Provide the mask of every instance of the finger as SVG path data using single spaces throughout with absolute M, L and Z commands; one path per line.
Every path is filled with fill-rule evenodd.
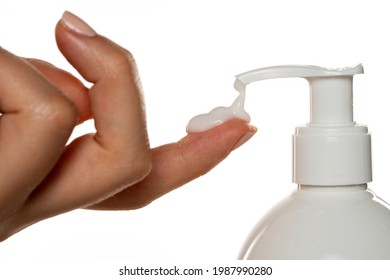
M 88 89 L 84 86 L 82 82 L 71 74 L 61 69 L 60 69 L 49 63 L 38 59 L 26 58 L 26 61 L 29 63 L 50 81 L 66 95 L 75 105 L 78 111 L 78 117 L 79 115 L 78 123 L 81 123 L 91 118 L 91 111 L 89 101 L 88 93 Z
M 59 49 L 68 60 L 80 73 L 86 80 L 94 84 L 90 91 L 91 101 L 91 107 L 97 131 L 95 138 L 105 148 L 113 149 L 118 148 L 122 152 L 124 147 L 128 148 L 130 143 L 133 147 L 131 154 L 142 154 L 149 149 L 146 130 L 144 106 L 141 85 L 134 59 L 129 52 L 106 38 L 98 35 L 90 28 L 85 31 L 87 25 L 71 13 L 65 12 L 63 18 L 57 26 L 56 31 L 56 38 Z
M 85 79 L 94 84 L 89 91 L 91 110 L 97 131 L 96 134 L 86 135 L 75 140 L 67 148 L 46 180 L 37 188 L 19 213 L 20 219 L 19 223 L 23 224 L 42 219 L 87 205 L 112 195 L 125 187 L 136 183 L 141 180 L 149 173 L 151 166 L 151 157 L 145 121 L 145 117 L 141 91 L 133 59 L 129 53 L 111 41 L 95 33 L 90 33 L 86 35 L 74 30 L 75 20 L 79 25 L 81 20 L 72 15 L 65 13 L 63 18 L 57 26 L 56 35 L 58 45 L 61 51 L 67 59 Z
M 77 117 L 76 111 L 72 103 L 55 87 L 23 60 L 0 48 L 0 110 L 2 115 L 0 121 L 0 178 L 0 220 L 17 209 L 32 191 L 43 179 L 49 172 L 60 155 L 73 128 Z
M 178 142 L 153 149 L 153 165 L 151 173 L 141 182 L 128 188 L 117 194 L 113 197 L 94 205 L 89 206 L 90 209 L 101 210 L 115 210 L 134 209 L 142 207 L 159 197 L 196 178 L 208 172 L 220 162 L 228 156 L 231 151 L 248 140 L 255 134 L 256 130 L 253 126 L 248 125 L 245 121 L 234 119 L 213 129 L 203 133 L 198 133 L 190 134 Z

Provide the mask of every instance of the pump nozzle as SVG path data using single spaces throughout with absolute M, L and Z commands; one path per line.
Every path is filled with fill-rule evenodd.
M 363 66 L 360 64 L 351 68 L 331 69 L 314 66 L 288 65 L 284 66 L 277 66 L 262 68 L 246 72 L 236 76 L 236 80 L 234 84 L 235 89 L 239 91 L 244 88 L 248 84 L 253 82 L 267 79 L 299 77 L 304 78 L 310 83 L 311 107 L 310 126 L 349 126 L 354 125 L 353 118 L 353 106 L 352 83 L 353 75 L 363 73 Z
M 342 76 L 351 76 L 356 74 L 360 74 L 364 72 L 362 64 L 358 64 L 358 65 L 354 67 L 342 68 L 337 68 L 333 69 L 320 67 L 316 66 L 306 65 L 287 65 L 266 67 L 257 69 L 242 73 L 236 76 L 237 79 L 235 84 L 235 88 L 237 89 L 236 84 L 241 83 L 244 85 L 257 81 L 269 79 L 280 78 L 300 77 L 302 78 L 319 77 Z
M 356 125 L 353 119 L 353 75 L 363 73 L 362 64 L 350 68 L 330 69 L 313 66 L 306 66 L 292 65 L 290 66 L 276 66 L 257 69 L 237 75 L 234 85 L 236 90 L 243 92 L 248 84 L 265 79 L 299 77 L 307 79 L 310 86 L 311 102 L 310 121 L 307 126 L 297 128 L 294 137 L 294 181 L 299 184 L 312 185 L 342 185 L 368 183 L 371 179 L 371 139 L 366 127 Z

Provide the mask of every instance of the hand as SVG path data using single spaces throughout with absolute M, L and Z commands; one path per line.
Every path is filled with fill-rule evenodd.
M 106 38 L 99 35 L 80 19 L 67 11 L 56 27 L 56 36 L 58 47 L 65 57 L 82 76 L 94 85 L 88 89 L 72 75 L 44 61 L 20 58 L 0 48 L 0 109 L 2 114 L 0 121 L 0 178 L 0 241 L 5 239 L 26 227 L 43 219 L 78 208 L 101 209 L 134 209 L 142 207 L 159 197 L 207 172 L 229 155 L 232 150 L 247 141 L 257 130 L 243 121 L 235 119 L 204 133 L 189 134 L 178 142 L 150 149 L 146 127 L 141 87 L 134 60 L 129 52 Z M 81 136 L 66 146 L 74 126 L 92 117 L 96 127 L 96 133 Z

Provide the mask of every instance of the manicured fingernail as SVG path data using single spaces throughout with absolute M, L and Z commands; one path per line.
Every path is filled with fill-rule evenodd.
M 93 37 L 97 35 L 97 33 L 86 23 L 81 19 L 75 15 L 67 11 L 65 11 L 60 21 L 63 26 L 68 29 L 81 35 L 89 37 Z
M 235 145 L 232 150 L 234 150 L 238 148 L 248 141 L 249 139 L 253 137 L 254 133 L 255 135 L 257 131 L 257 128 L 255 126 L 249 125 L 249 129 Z

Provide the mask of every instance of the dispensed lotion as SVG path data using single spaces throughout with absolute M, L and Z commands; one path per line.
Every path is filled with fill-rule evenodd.
M 297 190 L 277 205 L 256 225 L 242 249 L 239 259 L 390 259 L 390 210 L 388 205 L 367 188 L 367 183 L 372 181 L 371 154 L 371 137 L 366 126 L 357 125 L 353 119 L 353 75 L 363 73 L 363 67 L 359 65 L 353 68 L 329 69 L 311 66 L 281 66 L 262 68 L 241 74 L 236 77 L 235 88 L 242 93 L 248 84 L 256 81 L 276 78 L 299 77 L 307 79 L 310 86 L 310 122 L 301 127 L 297 127 L 293 139 L 293 181 L 298 185 Z

